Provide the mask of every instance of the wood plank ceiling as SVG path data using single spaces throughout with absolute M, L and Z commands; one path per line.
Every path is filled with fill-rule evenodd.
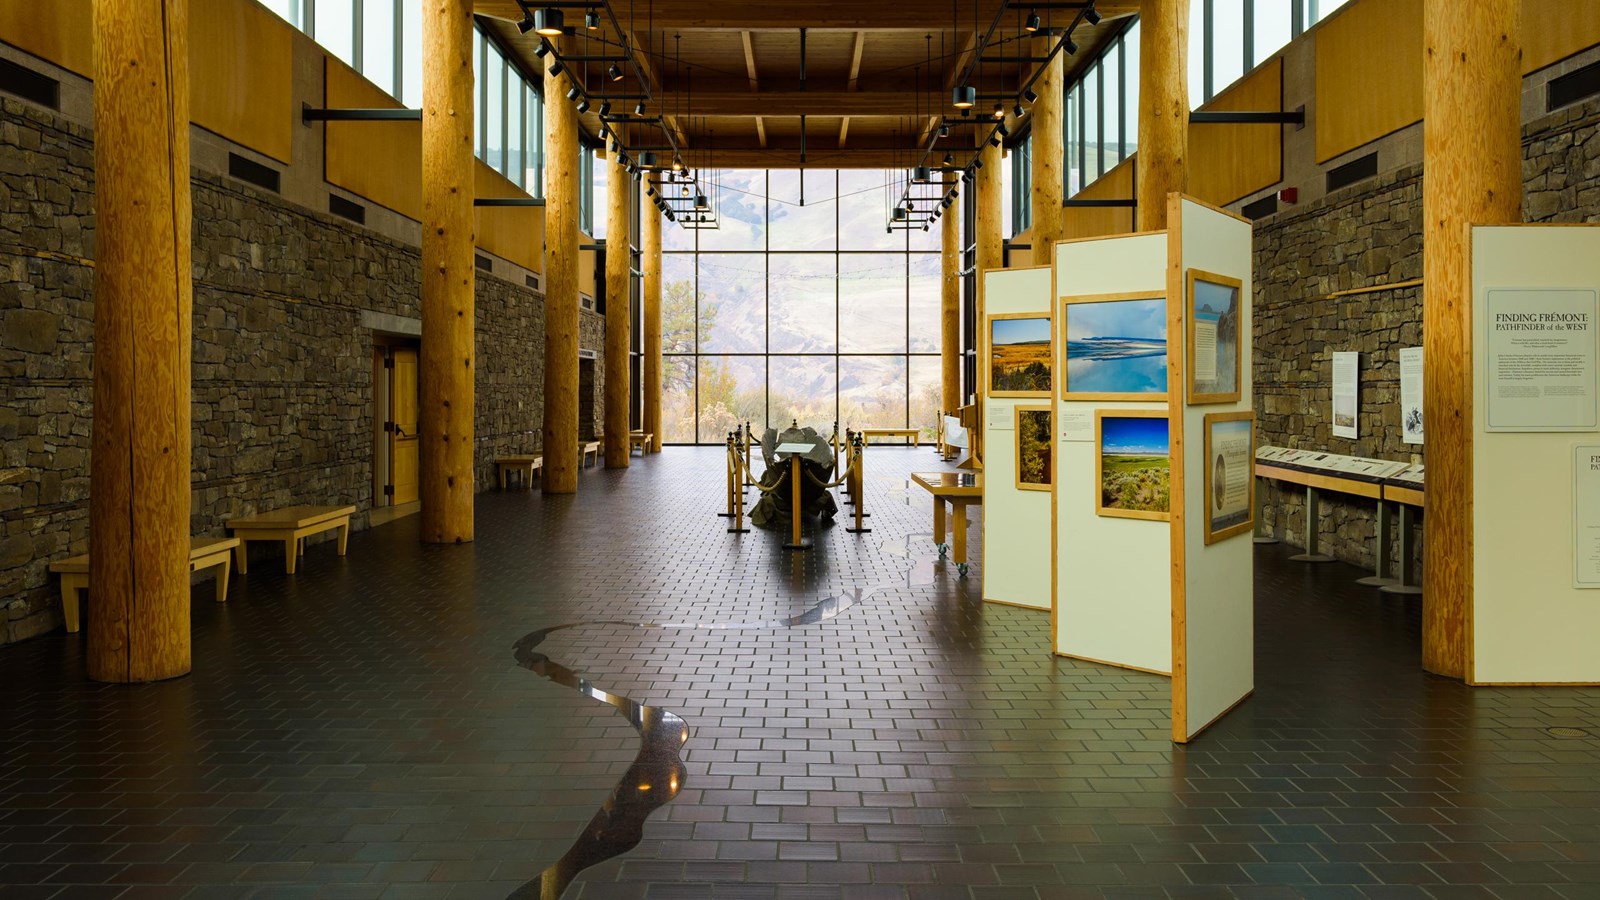
M 592 99 L 592 108 L 580 118 L 590 136 L 600 133 L 599 103 L 610 96 L 612 116 L 631 114 L 639 96 L 649 93 L 645 116 L 662 122 L 690 168 L 864 168 L 907 167 L 918 163 L 938 116 L 961 119 L 949 93 L 972 64 L 974 47 L 988 32 L 1004 0 L 960 0 L 888 4 L 846 0 L 613 0 L 590 0 L 601 15 L 601 28 L 584 28 L 585 2 L 560 2 L 570 32 L 563 56 L 616 57 L 619 39 L 634 47 L 639 70 L 623 62 L 620 82 L 608 78 L 609 59 L 568 63 Z M 967 79 L 981 97 L 973 116 L 986 119 L 997 96 L 1014 96 L 1037 66 L 1025 60 L 1034 52 L 1022 25 L 1033 8 L 1014 1 L 1000 18 L 981 61 Z M 542 39 L 515 27 L 525 12 L 518 0 L 474 0 L 474 10 L 528 72 L 542 71 L 546 59 L 535 56 Z M 1138 0 L 1096 0 L 1102 23 L 1079 22 L 1071 35 L 1079 51 L 1067 61 L 1068 81 L 1137 12 Z M 657 126 L 617 124 L 629 148 L 665 147 L 667 138 Z M 1083 3 L 1041 2 L 1036 10 L 1047 26 L 1061 29 L 1073 23 Z M 970 150 L 979 130 L 955 126 L 938 150 Z

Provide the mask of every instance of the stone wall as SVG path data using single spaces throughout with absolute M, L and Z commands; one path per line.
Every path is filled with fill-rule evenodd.
M 1398 350 L 1422 342 L 1422 290 L 1414 287 L 1329 299 L 1333 292 L 1422 278 L 1422 169 L 1414 164 L 1336 192 L 1314 202 L 1255 223 L 1254 369 L 1259 440 L 1266 445 L 1296 447 L 1386 459 L 1423 461 L 1423 447 L 1400 442 Z M 1600 221 L 1600 101 L 1593 101 L 1537 119 L 1524 129 L 1525 217 L 1530 221 Z M 1371 501 L 1326 495 L 1318 530 L 1321 548 L 1341 559 L 1370 568 L 1374 561 L 1375 507 Z M 1359 439 L 1352 441 L 1331 436 L 1331 353 L 1336 350 L 1361 352 Z M 1265 523 L 1296 547 L 1305 545 L 1304 493 L 1273 486 L 1266 493 Z M 1420 528 L 1415 532 L 1420 559 Z
M 365 528 L 373 499 L 373 332 L 363 325 L 363 312 L 419 318 L 420 251 L 341 219 L 288 204 L 280 197 L 222 176 L 196 172 L 193 178 L 193 534 L 222 534 L 225 518 L 303 502 L 356 504 L 355 528 Z M 93 153 L 91 133 L 36 108 L 8 99 L 0 101 L 0 402 L 0 523 L 1 644 L 38 634 L 59 625 L 59 604 L 48 561 L 87 550 L 93 318 Z M 542 437 L 543 295 L 480 271 L 477 278 L 476 470 L 479 488 L 492 487 L 495 455 L 536 450 Z M 583 311 L 579 337 L 584 347 L 603 351 L 604 319 Z

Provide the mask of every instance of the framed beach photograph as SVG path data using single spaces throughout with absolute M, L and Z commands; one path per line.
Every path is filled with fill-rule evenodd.
M 1062 400 L 1164 400 L 1168 391 L 1167 316 L 1166 298 L 1158 294 L 1113 294 L 1062 298 L 1062 328 L 1065 359 L 1061 393 Z
M 1052 482 L 1053 468 L 1052 445 L 1052 409 L 1048 406 L 1019 406 L 1015 407 L 1016 463 L 1016 487 L 1021 490 L 1050 491 Z
M 1255 492 L 1253 426 L 1253 412 L 1240 412 L 1208 414 L 1203 417 L 1205 467 L 1204 472 L 1205 521 L 1204 542 L 1208 545 L 1236 535 L 1251 532 L 1254 527 Z
M 1014 313 L 989 316 L 989 340 L 988 397 L 1050 397 L 1052 393 L 1052 320 L 1049 313 Z
M 1237 402 L 1241 395 L 1241 302 L 1242 280 L 1192 269 L 1186 272 L 1186 292 L 1187 402 L 1193 405 Z
M 1170 446 L 1167 410 L 1096 410 L 1096 513 L 1103 516 L 1167 521 L 1170 517 Z

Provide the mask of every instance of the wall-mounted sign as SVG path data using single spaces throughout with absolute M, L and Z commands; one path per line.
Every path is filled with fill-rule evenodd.
M 1424 444 L 1423 357 L 1423 347 L 1401 348 L 1399 352 L 1399 365 L 1401 408 L 1402 442 L 1409 444 Z
M 1574 448 L 1574 587 L 1600 589 L 1600 445 L 1579 445 Z
M 1600 428 L 1600 294 L 1593 289 L 1494 289 L 1487 291 L 1487 335 L 1485 429 L 1489 431 L 1551 432 L 1556 431 L 1591 431 Z
M 1334 352 L 1332 367 L 1332 436 L 1341 438 L 1356 439 L 1358 435 L 1359 389 L 1359 352 Z

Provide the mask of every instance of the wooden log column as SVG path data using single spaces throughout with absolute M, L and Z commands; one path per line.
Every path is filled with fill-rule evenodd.
M 961 284 L 960 221 L 962 200 L 958 197 L 944 213 L 941 221 L 942 233 L 941 332 L 941 410 L 952 415 L 962 404 L 960 385 L 961 361 L 960 330 L 960 290 Z
M 1160 230 L 1167 227 L 1167 195 L 1187 191 L 1187 145 L 1189 110 L 1187 75 L 1187 55 L 1190 0 L 1144 0 L 1140 7 L 1140 106 L 1138 114 L 1139 147 L 1136 166 L 1136 230 Z
M 545 218 L 545 336 L 542 487 L 545 493 L 575 493 L 578 487 L 579 287 L 579 153 L 577 113 L 572 101 L 566 100 L 567 85 L 564 78 L 544 73 L 544 103 L 546 130 Z M 556 38 L 558 51 L 565 39 Z
M 89 610 L 87 671 L 92 680 L 109 682 L 144 682 L 184 675 L 191 670 L 189 547 L 191 432 L 191 204 L 189 167 L 188 0 L 98 0 L 94 3 L 96 232 L 90 530 L 90 577 L 94 601 Z
M 473 34 L 471 0 L 436 0 L 423 4 L 422 245 L 422 327 L 419 398 L 421 537 L 428 544 L 470 542 L 474 537 L 475 281 L 474 149 L 472 41 Z
M 1053 244 L 1062 238 L 1064 227 L 1064 177 L 1062 167 L 1064 157 L 1063 112 L 1064 96 L 1062 80 L 1064 53 L 1058 53 L 1042 70 L 1033 88 L 1037 96 L 1032 107 L 1032 154 L 1031 193 L 1033 264 L 1038 265 L 1053 265 Z M 1049 53 L 1055 38 L 1035 38 L 1034 53 L 1041 57 Z
M 608 160 L 606 254 L 606 316 L 604 404 L 605 464 L 607 468 L 628 468 L 632 451 L 629 443 L 631 386 L 630 382 L 631 306 L 630 277 L 631 243 L 630 202 L 633 197 L 632 178 L 618 161 L 620 154 L 611 153 Z
M 1428 488 L 1424 530 L 1423 667 L 1432 672 L 1457 678 L 1466 676 L 1466 610 L 1472 599 L 1472 545 L 1473 457 L 1470 265 L 1467 225 L 1521 222 L 1521 0 L 1426 0 L 1424 7 L 1424 360 L 1424 403 L 1428 413 Z
M 663 387 L 662 330 L 662 215 L 654 205 L 646 203 L 641 211 L 642 303 L 642 340 L 643 372 L 644 430 L 651 434 L 652 449 L 658 453 L 663 445 L 662 394 Z
M 984 166 L 976 171 L 974 189 L 976 207 L 975 212 L 976 264 L 979 275 L 979 326 L 983 327 L 984 306 L 981 285 L 983 272 L 1002 268 L 1004 263 L 1003 241 L 1003 205 L 1005 201 L 1002 174 L 1003 161 L 1000 148 L 986 142 L 979 157 Z M 987 129 L 981 129 L 986 136 Z

